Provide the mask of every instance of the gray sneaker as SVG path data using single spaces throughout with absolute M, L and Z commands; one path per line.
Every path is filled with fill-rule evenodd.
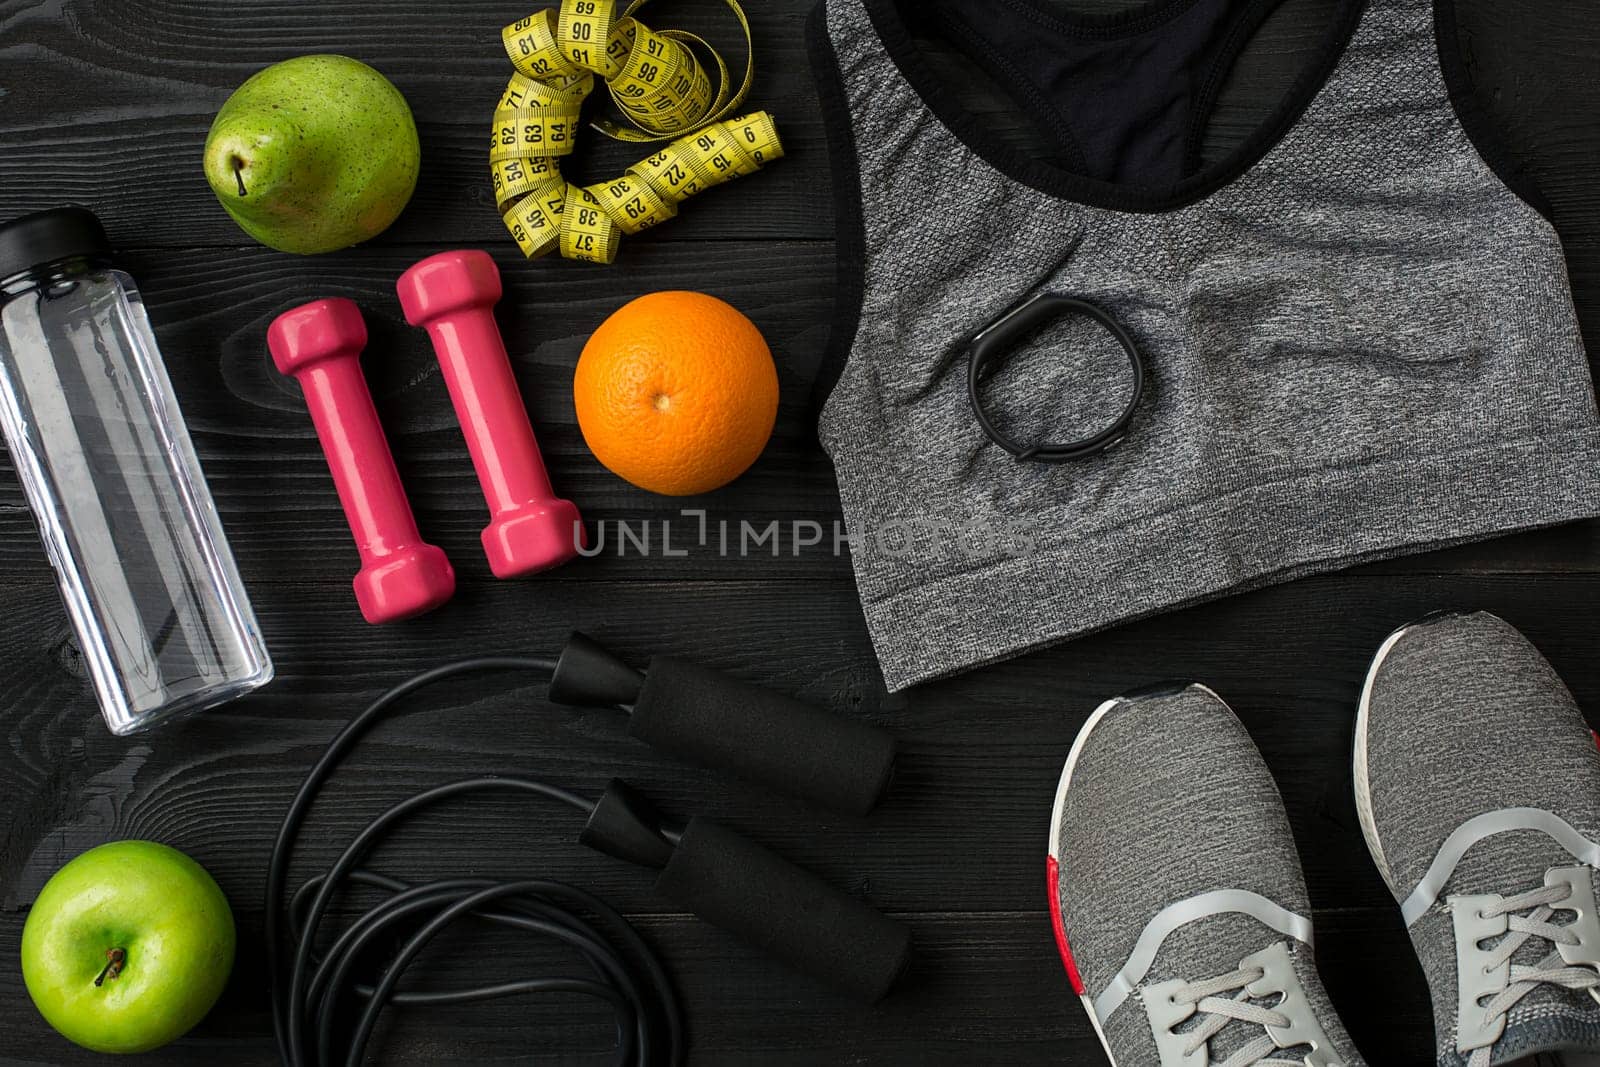
M 1600 1048 L 1600 920 L 1596 914 L 1596 870 L 1600 859 L 1600 752 L 1571 695 L 1547 661 L 1518 631 L 1492 614 L 1435 616 L 1399 630 L 1382 645 L 1369 671 L 1359 710 L 1354 759 L 1357 809 L 1369 849 L 1401 909 L 1432 991 L 1440 1067 L 1480 1067 L 1539 1057 L 1539 1064 L 1587 1064 Z
M 1248 1067 L 1352 1067 L 1361 1063 L 1331 1006 L 1314 967 L 1308 896 L 1280 795 L 1256 748 L 1229 707 L 1211 690 L 1194 684 L 1125 695 L 1102 704 L 1079 734 L 1060 780 L 1050 834 L 1048 865 L 1052 919 L 1065 968 L 1113 1064 L 1123 1067 Z

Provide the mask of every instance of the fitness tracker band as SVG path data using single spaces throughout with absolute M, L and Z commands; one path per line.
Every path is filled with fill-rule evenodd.
M 1146 370 L 1139 348 L 1127 330 L 1100 307 L 1086 301 L 1054 293 L 1043 293 L 1032 297 L 1008 310 L 974 337 L 969 348 L 968 390 L 971 406 L 981 428 L 990 439 L 1018 459 L 1057 463 L 1101 454 L 1118 444 L 1125 436 L 1144 394 Z M 985 374 L 997 369 L 1025 338 L 1049 320 L 1071 315 L 1087 318 L 1099 324 L 1119 343 L 1127 358 L 1133 374 L 1133 389 L 1124 409 L 1112 423 L 1091 436 L 1070 442 L 1041 441 L 1025 445 L 1012 440 L 996 426 L 984 407 L 979 389 Z

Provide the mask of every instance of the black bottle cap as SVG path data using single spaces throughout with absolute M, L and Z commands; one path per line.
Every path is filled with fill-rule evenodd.
M 63 207 L 23 216 L 0 226 L 0 279 L 6 279 L 43 265 L 75 257 L 108 257 L 111 252 L 110 242 L 99 220 L 90 210 L 80 207 Z

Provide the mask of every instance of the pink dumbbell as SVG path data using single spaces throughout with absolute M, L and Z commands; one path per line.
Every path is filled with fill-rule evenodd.
M 573 558 L 585 541 L 581 518 L 574 504 L 554 494 L 492 310 L 503 294 L 498 268 L 487 253 L 469 250 L 440 253 L 413 266 L 399 279 L 397 291 L 408 322 L 429 331 L 492 517 L 481 538 L 492 570 L 500 578 L 528 575 L 555 567 Z
M 364 566 L 352 582 L 359 606 L 368 623 L 386 623 L 420 614 L 448 602 L 455 589 L 454 571 L 442 550 L 422 540 L 358 360 L 369 336 L 358 307 L 347 299 L 324 299 L 295 308 L 276 319 L 268 331 L 268 343 L 277 368 L 300 383 Z

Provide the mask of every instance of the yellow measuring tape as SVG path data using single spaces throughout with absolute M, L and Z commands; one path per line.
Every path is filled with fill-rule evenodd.
M 708 188 L 754 172 L 784 153 L 772 116 L 763 111 L 730 118 L 747 97 L 755 72 L 749 24 L 738 0 L 725 0 L 743 29 L 748 57 L 742 82 L 734 89 L 726 62 L 701 37 L 680 30 L 651 31 L 632 15 L 648 0 L 632 0 L 619 12 L 615 0 L 563 0 L 559 9 L 545 9 L 504 28 L 501 39 L 516 71 L 495 110 L 489 155 L 496 203 L 518 247 L 531 259 L 557 250 L 566 258 L 613 263 L 622 235 L 632 235 L 677 215 L 678 203 Z M 598 79 L 604 81 L 614 103 L 631 125 L 600 119 L 593 126 L 614 139 L 638 143 L 671 142 L 618 178 L 584 188 L 568 183 L 559 172 L 559 158 L 574 151 L 583 104 Z M 716 68 L 715 84 L 696 50 Z

